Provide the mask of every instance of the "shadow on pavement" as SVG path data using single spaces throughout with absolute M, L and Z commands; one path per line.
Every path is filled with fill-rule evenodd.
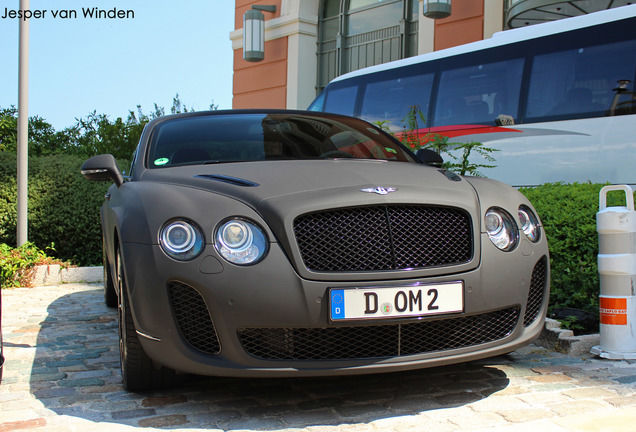
M 353 423 L 365 423 L 397 416 L 415 415 L 422 412 L 465 405 L 484 398 L 507 387 L 509 381 L 503 371 L 477 363 L 472 363 L 397 373 L 346 377 L 279 379 L 248 379 L 192 377 L 180 388 L 152 393 L 129 393 L 123 390 L 120 380 L 116 311 L 103 305 L 101 289 L 77 292 L 59 298 L 48 306 L 48 316 L 41 325 L 30 382 L 31 392 L 47 408 L 59 415 L 67 415 L 95 422 L 106 422 L 145 427 L 243 429 L 262 430 Z

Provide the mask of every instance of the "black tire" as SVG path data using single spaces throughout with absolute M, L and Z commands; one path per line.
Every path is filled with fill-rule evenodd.
M 104 295 L 104 300 L 106 305 L 110 308 L 114 308 L 118 307 L 118 299 L 116 290 L 114 284 L 110 269 L 110 264 L 107 257 L 104 244 L 103 249 L 103 273 Z
M 136 391 L 155 390 L 172 387 L 175 382 L 175 372 L 171 369 L 155 364 L 145 352 L 139 340 L 133 320 L 129 302 L 128 293 L 121 256 L 121 252 L 117 249 L 116 258 L 116 276 L 120 294 L 118 303 L 119 333 L 119 341 L 122 382 L 125 389 L 129 391 Z

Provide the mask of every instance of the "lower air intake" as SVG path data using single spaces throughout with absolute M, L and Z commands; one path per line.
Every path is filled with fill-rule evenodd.
M 411 323 L 350 327 L 306 328 L 243 328 L 238 330 L 238 336 L 245 350 L 254 357 L 270 360 L 339 360 L 405 356 L 469 347 L 503 339 L 513 333 L 519 319 L 519 308 L 509 308 L 484 314 Z
M 532 274 L 529 292 L 526 305 L 526 310 L 524 318 L 524 327 L 528 327 L 530 325 L 538 318 L 543 302 L 546 289 L 548 271 L 547 257 L 543 256 L 535 266 Z
M 220 345 L 215 328 L 203 297 L 195 289 L 183 283 L 174 281 L 169 283 L 169 290 L 170 298 L 178 327 L 186 341 L 194 348 L 206 354 L 220 354 Z

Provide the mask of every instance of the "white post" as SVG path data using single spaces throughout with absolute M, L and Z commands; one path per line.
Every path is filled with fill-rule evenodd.
M 19 53 L 18 106 L 17 151 L 17 245 L 20 246 L 28 241 L 27 229 L 28 199 L 28 59 L 29 37 L 29 19 L 20 19 L 19 26 Z M 24 11 L 29 9 L 29 0 L 20 0 L 20 10 Z
M 600 282 L 600 345 L 592 348 L 590 352 L 603 358 L 615 360 L 636 359 L 636 279 L 636 214 L 632 189 L 627 185 L 603 186 L 599 198 L 599 211 L 597 215 L 597 230 L 599 234 L 599 245 L 598 266 Z M 626 200 L 626 207 L 607 207 L 607 195 L 608 191 L 624 191 Z

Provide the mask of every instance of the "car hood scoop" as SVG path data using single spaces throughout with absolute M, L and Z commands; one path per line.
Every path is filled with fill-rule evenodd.
M 208 179 L 243 187 L 256 187 L 260 186 L 259 184 L 251 181 L 240 178 L 229 176 L 224 175 L 206 174 L 202 174 L 194 176 L 196 177 Z

